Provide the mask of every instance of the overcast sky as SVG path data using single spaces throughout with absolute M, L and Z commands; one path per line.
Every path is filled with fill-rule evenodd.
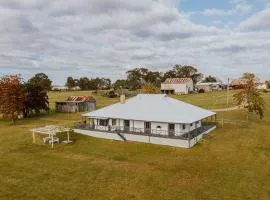
M 0 75 L 7 74 L 20 74 L 26 79 L 38 72 L 46 72 L 55 84 L 63 84 L 68 75 L 76 77 L 85 76 L 91 77 L 102 76 L 114 79 L 125 78 L 125 72 L 131 68 L 140 67 L 146 67 L 156 70 L 165 71 L 175 64 L 188 64 L 197 66 L 202 73 L 214 75 L 224 80 L 226 77 L 237 78 L 244 72 L 254 72 L 262 79 L 270 79 L 270 0 L 149 0 L 136 0 L 132 1 L 126 0 L 0 0 Z

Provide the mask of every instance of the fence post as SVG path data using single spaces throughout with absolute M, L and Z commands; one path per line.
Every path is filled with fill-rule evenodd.
M 188 139 L 189 149 L 190 147 L 190 126 L 188 124 Z
M 224 125 L 224 119 L 222 115 L 222 129 Z

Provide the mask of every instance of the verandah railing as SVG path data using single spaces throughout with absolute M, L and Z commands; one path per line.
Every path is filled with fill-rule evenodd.
M 153 136 L 169 138 L 173 138 L 184 139 L 186 140 L 191 139 L 201 134 L 214 126 L 215 125 L 209 125 L 203 126 L 191 131 L 187 132 L 183 132 L 171 131 L 155 129 L 148 129 L 131 127 L 119 126 L 104 126 L 92 124 L 84 123 L 79 122 L 75 124 L 75 128 L 79 129 L 88 130 L 96 130 L 105 132 L 118 133 L 128 133 L 140 135 Z

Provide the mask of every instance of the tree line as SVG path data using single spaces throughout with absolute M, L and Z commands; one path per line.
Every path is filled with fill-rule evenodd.
M 203 74 L 199 72 L 197 68 L 193 66 L 183 65 L 175 65 L 173 68 L 163 73 L 158 71 L 153 71 L 149 69 L 143 67 L 141 68 L 137 68 L 130 70 L 126 72 L 128 78 L 116 80 L 113 84 L 109 78 L 98 78 L 100 77 L 90 79 L 86 77 L 81 77 L 83 78 L 76 79 L 72 77 L 68 77 L 65 85 L 70 89 L 78 87 L 82 90 L 105 90 L 112 89 L 117 90 L 122 88 L 132 90 L 142 89 L 146 85 L 152 85 L 156 87 L 160 87 L 160 84 L 168 78 L 192 78 L 193 82 L 196 83 L 200 81 L 209 82 L 215 82 L 218 80 L 214 76 L 210 76 L 203 78 Z
M 10 119 L 14 124 L 19 115 L 24 118 L 35 115 L 39 115 L 41 111 L 49 112 L 49 102 L 47 92 L 51 90 L 52 82 L 45 73 L 38 73 L 26 82 L 24 82 L 22 78 L 18 75 L 7 75 L 0 78 L 0 112 L 5 119 Z

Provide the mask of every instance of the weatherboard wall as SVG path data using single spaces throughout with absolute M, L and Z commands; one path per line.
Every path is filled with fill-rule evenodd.
M 205 132 L 191 140 L 190 141 L 186 140 L 178 139 L 166 138 L 149 136 L 139 135 L 130 134 L 124 133 L 120 133 L 127 139 L 125 140 L 131 141 L 147 143 L 162 145 L 171 146 L 176 147 L 189 148 L 195 145 L 198 141 L 202 139 L 203 135 L 204 135 L 210 132 L 216 128 L 217 127 L 214 127 Z M 95 137 L 97 138 L 110 139 L 114 140 L 123 141 L 123 139 L 117 134 L 115 133 L 103 132 L 86 130 L 76 129 L 74 131 L 77 133 L 83 134 L 89 136 Z

